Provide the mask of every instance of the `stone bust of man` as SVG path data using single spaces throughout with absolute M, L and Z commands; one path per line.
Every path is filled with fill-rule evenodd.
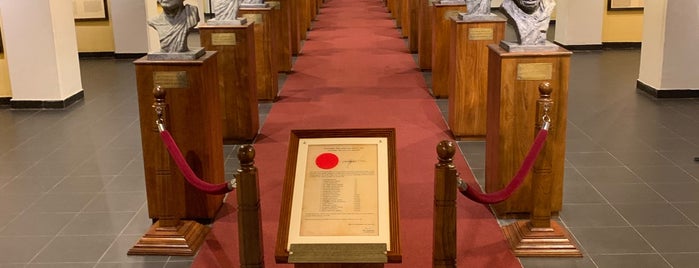
M 200 19 L 197 7 L 183 4 L 184 0 L 156 0 L 163 10 L 163 14 L 149 20 L 148 25 L 152 27 L 158 32 L 161 48 L 161 52 L 168 53 L 188 52 L 187 37 L 190 31 L 196 26 Z
M 232 21 L 237 19 L 237 15 L 241 1 L 239 0 L 213 0 L 213 9 L 215 16 L 215 20 L 220 21 Z
M 543 45 L 546 41 L 546 35 L 549 25 L 550 17 L 555 5 L 555 0 L 504 0 L 500 7 L 501 11 L 505 14 L 510 22 L 514 26 L 519 45 Z
M 491 4 L 491 0 L 466 0 L 467 10 L 467 15 L 488 15 L 490 14 Z

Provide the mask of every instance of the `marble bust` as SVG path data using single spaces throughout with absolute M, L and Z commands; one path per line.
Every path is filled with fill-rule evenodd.
M 467 10 L 466 15 L 489 15 L 492 13 L 490 12 L 491 6 L 491 0 L 466 0 L 466 2 Z
M 163 13 L 156 17 L 149 20 L 147 24 L 158 32 L 160 43 L 162 53 L 181 53 L 190 51 L 187 44 L 187 37 L 190 31 L 196 26 L 200 19 L 197 7 L 187 4 L 183 4 L 184 0 L 157 0 L 158 4 L 162 7 Z
M 517 43 L 520 45 L 532 46 L 533 45 L 546 45 L 546 35 L 549 25 L 550 17 L 555 5 L 555 0 L 504 0 L 500 7 L 501 11 L 505 14 L 508 19 L 509 23 L 513 25 L 517 36 Z
M 213 0 L 213 9 L 215 16 L 215 21 L 233 21 L 237 20 L 237 16 L 240 4 L 241 4 L 241 0 Z

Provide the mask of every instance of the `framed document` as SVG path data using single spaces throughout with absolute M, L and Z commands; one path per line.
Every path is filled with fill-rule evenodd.
M 74 18 L 77 21 L 100 20 L 108 20 L 107 4 L 107 0 L 73 0 Z
M 293 130 L 290 139 L 276 252 L 277 262 L 311 263 L 390 262 L 400 262 L 400 246 L 398 242 L 398 213 L 397 187 L 395 167 L 395 129 L 336 129 L 332 130 Z
M 642 10 L 644 6 L 644 0 L 608 0 L 608 5 L 607 9 L 610 10 Z

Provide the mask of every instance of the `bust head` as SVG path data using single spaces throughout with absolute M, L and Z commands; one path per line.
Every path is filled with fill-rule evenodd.
M 539 7 L 541 3 L 541 0 L 514 0 L 515 4 L 523 11 L 528 14 L 533 14 Z
M 169 11 L 177 10 L 181 9 L 184 5 L 184 0 L 157 0 L 157 2 L 163 9 L 166 13 L 169 13 Z

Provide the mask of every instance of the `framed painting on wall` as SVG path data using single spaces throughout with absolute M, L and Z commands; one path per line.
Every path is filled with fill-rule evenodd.
M 108 20 L 107 4 L 107 0 L 73 0 L 74 18 L 76 21 L 97 20 Z
M 610 10 L 642 10 L 644 7 L 644 0 L 608 0 L 608 4 L 607 9 Z

